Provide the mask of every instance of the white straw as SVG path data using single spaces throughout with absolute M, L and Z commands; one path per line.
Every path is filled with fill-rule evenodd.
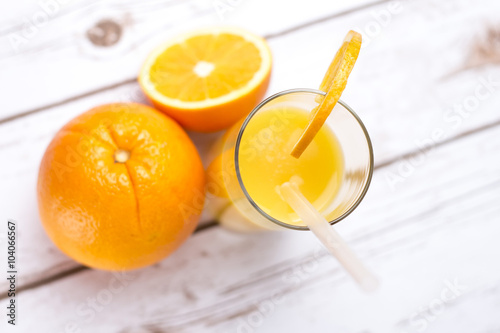
M 304 196 L 300 191 L 297 185 L 293 183 L 287 182 L 280 186 L 280 191 L 283 198 L 298 215 L 302 220 L 329 251 L 341 264 L 361 287 L 364 291 L 374 291 L 378 286 L 378 280 L 365 266 L 341 237 L 329 223 L 314 207 Z

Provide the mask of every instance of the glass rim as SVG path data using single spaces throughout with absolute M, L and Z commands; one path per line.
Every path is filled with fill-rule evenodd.
M 307 88 L 297 88 L 282 91 L 273 95 L 265 99 L 254 108 L 245 119 L 240 128 L 236 139 L 234 157 L 235 169 L 238 182 L 246 198 L 255 209 L 266 219 L 282 227 L 295 230 L 309 230 L 310 227 L 294 225 L 278 220 L 265 212 L 260 207 L 252 198 L 248 192 L 243 182 L 240 171 L 239 164 L 239 153 L 241 140 L 246 127 L 254 115 L 266 104 L 275 99 L 285 95 L 297 93 L 311 93 L 325 96 L 326 93 L 319 90 Z M 364 198 L 369 188 L 373 174 L 374 168 L 374 156 L 372 144 L 370 137 L 366 128 L 359 116 L 345 103 L 341 99 L 337 102 L 344 107 L 355 119 L 362 130 L 366 139 L 370 156 L 369 163 L 368 177 L 362 191 L 355 202 L 349 208 L 349 209 L 340 216 L 333 220 L 329 221 L 330 225 L 334 225 L 342 220 L 352 213 L 359 205 Z

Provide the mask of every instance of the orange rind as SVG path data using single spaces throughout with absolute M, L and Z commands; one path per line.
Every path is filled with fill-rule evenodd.
M 299 158 L 314 138 L 323 125 L 337 103 L 346 86 L 348 78 L 358 57 L 361 46 L 362 38 L 361 34 L 351 30 L 346 36 L 341 47 L 336 54 L 327 71 L 320 86 L 320 90 L 326 92 L 326 96 L 322 97 L 318 96 L 317 102 L 321 103 L 311 111 L 310 121 L 302 133 L 299 139 L 293 148 L 291 154 L 294 158 Z

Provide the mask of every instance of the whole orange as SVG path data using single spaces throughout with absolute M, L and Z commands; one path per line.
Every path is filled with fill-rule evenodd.
M 134 269 L 155 263 L 176 250 L 194 230 L 202 210 L 204 201 L 204 172 L 197 150 L 185 132 L 177 123 L 158 111 L 142 104 L 103 104 L 73 119 L 58 132 L 48 147 L 42 160 L 38 178 L 38 198 L 40 217 L 46 231 L 54 243 L 66 254 L 84 265 L 105 270 L 121 270 Z

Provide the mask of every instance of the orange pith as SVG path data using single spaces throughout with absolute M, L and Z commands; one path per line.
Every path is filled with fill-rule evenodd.
M 200 101 L 219 97 L 241 88 L 249 82 L 259 68 L 262 62 L 257 48 L 240 36 L 236 36 L 225 33 L 217 35 L 210 34 L 192 37 L 188 39 L 182 44 L 177 44 L 170 47 L 159 56 L 150 70 L 150 76 L 155 85 L 157 91 L 168 97 L 185 101 Z M 204 65 L 206 69 L 206 76 L 198 76 L 195 71 L 198 67 L 203 68 Z M 237 62 L 231 62 L 229 58 L 237 58 Z M 183 66 L 177 65 L 183 61 Z

